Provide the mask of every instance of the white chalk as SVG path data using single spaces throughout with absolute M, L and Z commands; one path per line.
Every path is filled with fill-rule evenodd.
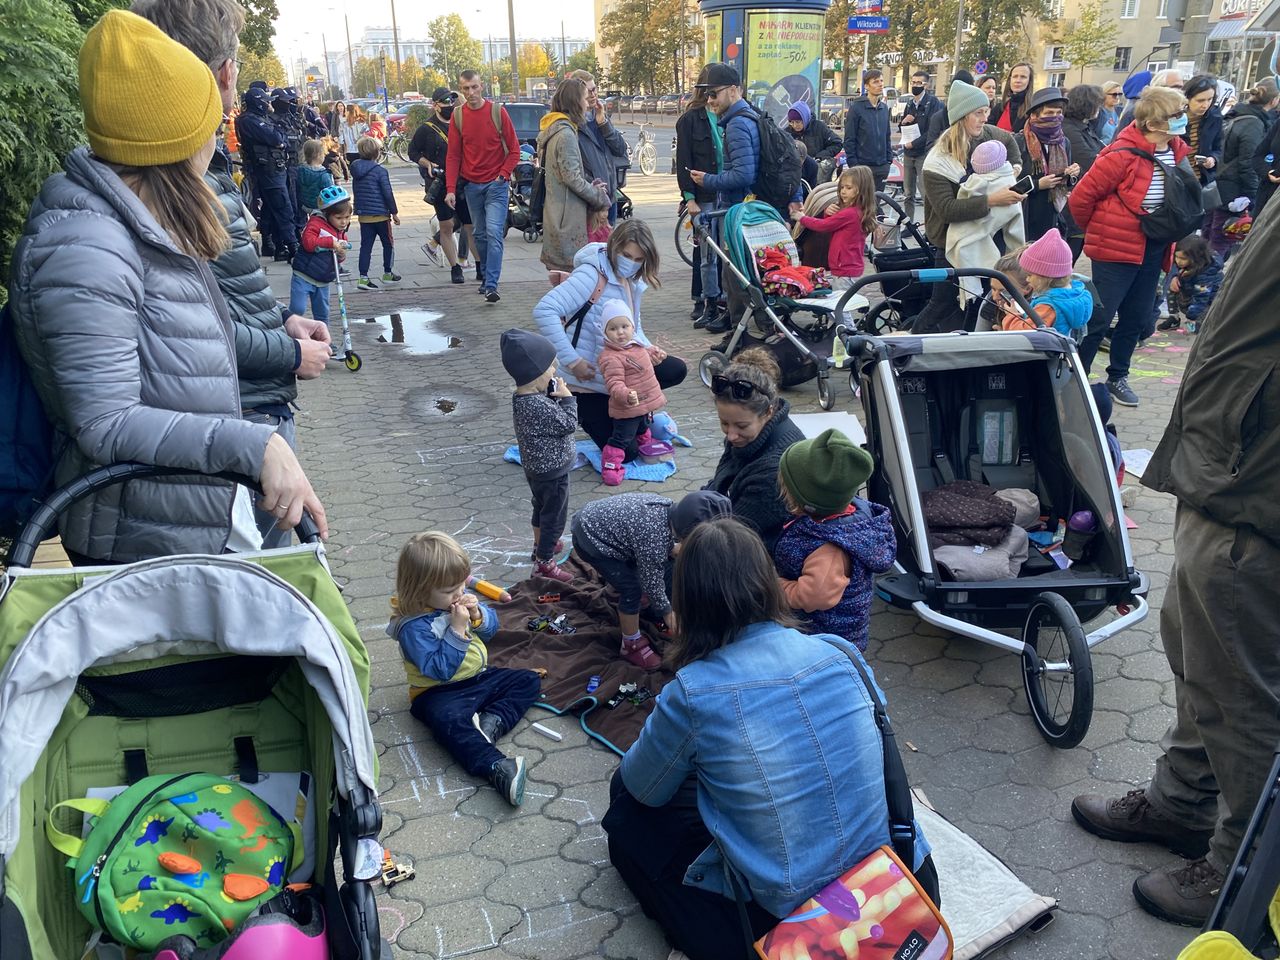
M 552 740 L 559 742 L 563 740 L 563 736 L 559 732 L 534 721 L 531 725 L 533 729 Z

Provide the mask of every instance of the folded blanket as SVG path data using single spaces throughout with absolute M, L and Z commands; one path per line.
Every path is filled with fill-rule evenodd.
M 946 570 L 956 581 L 991 581 L 1017 578 L 1029 554 L 1028 533 L 1021 527 L 1016 525 L 1011 527 L 1004 541 L 996 546 L 939 546 L 933 550 L 934 562 Z
M 938 488 L 924 491 L 921 495 L 922 505 L 929 532 L 930 546 L 935 548 L 945 544 L 963 546 L 983 545 L 995 547 L 1004 541 L 1014 523 L 1016 512 L 1014 505 L 1008 501 L 997 497 L 997 491 L 988 485 L 968 480 L 958 480 Z
M 677 471 L 676 463 L 672 460 L 651 464 L 644 463 L 637 459 L 625 465 L 625 479 L 662 482 Z M 576 446 L 576 455 L 571 470 L 590 464 L 598 474 L 601 470 L 602 458 L 600 449 L 590 440 L 578 440 Z M 521 460 L 518 445 L 513 445 L 505 451 L 503 459 L 508 462 L 519 464 Z

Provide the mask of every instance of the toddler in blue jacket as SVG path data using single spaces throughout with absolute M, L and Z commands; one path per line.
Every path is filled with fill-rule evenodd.
M 443 532 L 431 531 L 414 535 L 402 550 L 397 564 L 396 593 L 391 602 L 393 616 L 386 631 L 399 643 L 408 682 L 411 715 L 428 726 L 436 740 L 473 776 L 486 777 L 512 806 L 522 803 L 527 763 L 522 756 L 508 757 L 494 746 L 499 737 L 511 729 L 540 696 L 540 676 L 530 670 L 489 667 L 486 643 L 499 629 L 496 615 L 465 590 L 471 571 L 470 557 L 456 540 Z
M 831 428 L 815 438 L 794 443 L 782 455 L 778 474 L 782 497 L 796 518 L 785 526 L 774 548 L 774 558 L 788 603 L 796 613 L 808 620 L 813 632 L 833 634 L 853 642 L 861 652 L 866 649 L 875 575 L 890 569 L 896 557 L 896 541 L 889 509 L 854 497 L 873 471 L 872 456 L 839 431 Z
M 355 212 L 360 226 L 359 279 L 357 285 L 360 290 L 377 290 L 380 283 L 368 277 L 375 238 L 381 241 L 384 272 L 380 282 L 385 285 L 398 284 L 402 278 L 393 271 L 394 259 L 394 241 L 391 226 L 400 224 L 398 209 L 387 170 L 376 161 L 383 146 L 380 140 L 372 137 L 362 137 L 357 143 L 358 158 L 351 165 L 352 188 Z

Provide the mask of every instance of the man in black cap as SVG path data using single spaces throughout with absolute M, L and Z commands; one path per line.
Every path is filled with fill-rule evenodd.
M 456 224 L 461 224 L 465 242 L 470 243 L 472 226 L 463 191 L 456 195 L 456 209 L 445 201 L 444 173 L 448 149 L 448 126 L 458 95 L 442 85 L 432 92 L 433 116 L 419 126 L 412 136 L 408 151 L 410 161 L 417 164 L 425 189 L 424 199 L 433 206 L 440 226 L 438 234 L 422 245 L 423 251 L 439 265 L 441 249 L 451 269 L 451 282 L 462 285 L 465 281 L 463 268 L 459 261 L 454 234 Z

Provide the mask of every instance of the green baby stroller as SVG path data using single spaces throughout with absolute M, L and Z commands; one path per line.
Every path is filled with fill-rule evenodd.
M 166 557 L 122 566 L 40 571 L 28 569 L 36 547 L 72 502 L 114 483 L 185 472 L 131 463 L 99 469 L 49 497 L 14 544 L 0 588 L 0 955 L 7 960 L 74 960 L 83 956 L 148 956 L 159 946 L 101 933 L 86 917 L 73 871 L 51 841 L 92 828 L 91 804 L 145 778 L 201 773 L 221 792 L 251 791 L 294 837 L 287 869 L 273 872 L 274 891 L 259 882 L 265 907 L 305 888 L 315 929 L 307 956 L 323 941 L 324 956 L 338 960 L 378 960 L 391 954 L 380 935 L 371 881 L 380 877 L 380 810 L 376 798 L 376 755 L 367 715 L 369 657 L 329 571 L 309 517 L 298 529 L 303 545 L 248 555 Z M 211 953 L 174 951 L 175 957 L 212 955 L 238 936 L 241 929 L 224 919 L 225 930 L 206 931 L 190 945 Z M 190 888 L 217 882 L 219 871 L 205 858 L 200 882 L 181 876 Z M 126 847 L 129 861 L 146 853 L 141 839 Z M 149 876 L 126 889 L 150 890 L 157 878 Z M 140 901 L 124 897 L 118 905 L 121 917 Z M 85 825 L 61 808 L 86 810 Z

